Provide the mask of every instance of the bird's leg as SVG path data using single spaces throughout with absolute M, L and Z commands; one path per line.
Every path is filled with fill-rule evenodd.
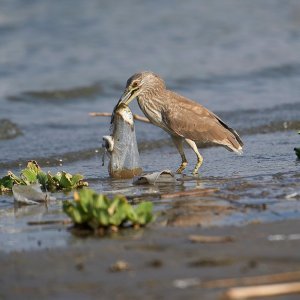
M 197 146 L 195 142 L 189 139 L 185 139 L 185 140 L 190 147 L 192 148 L 195 153 L 197 157 L 197 163 L 194 168 L 193 173 L 194 175 L 198 174 L 198 170 L 202 164 L 203 160 L 203 158 L 200 154 L 198 150 Z
M 172 139 L 177 149 L 180 154 L 182 160 L 181 164 L 177 170 L 176 173 L 181 174 L 182 172 L 186 167 L 188 162 L 184 153 L 183 146 L 183 139 L 181 138 L 172 136 Z

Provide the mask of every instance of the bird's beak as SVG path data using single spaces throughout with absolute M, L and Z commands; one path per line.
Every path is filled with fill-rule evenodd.
M 123 104 L 128 105 L 137 95 L 137 89 L 125 89 L 124 93 L 123 94 L 118 102 L 117 106 L 115 107 L 117 107 L 121 104 Z
M 121 104 L 126 105 L 128 105 L 138 94 L 138 88 L 136 89 L 130 89 L 126 88 L 123 94 L 119 100 L 113 111 L 113 113 L 111 119 L 111 124 L 112 124 L 114 120 L 114 116 L 117 109 Z

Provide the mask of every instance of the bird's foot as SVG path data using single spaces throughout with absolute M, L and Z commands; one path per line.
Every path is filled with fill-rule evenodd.
M 200 167 L 202 164 L 203 160 L 198 160 L 197 164 L 196 164 L 192 173 L 194 175 L 198 175 L 198 171 Z
M 196 176 L 197 175 L 199 174 L 198 169 L 197 167 L 197 169 L 195 168 L 192 173 L 192 175 Z
M 182 162 L 180 166 L 179 167 L 176 172 L 177 174 L 181 174 L 182 172 L 186 167 L 188 163 L 186 162 Z

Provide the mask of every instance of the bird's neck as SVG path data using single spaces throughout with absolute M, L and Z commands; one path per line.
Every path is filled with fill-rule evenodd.
M 160 93 L 159 94 L 154 91 L 148 91 L 140 94 L 137 98 L 138 102 L 140 108 L 148 119 L 153 123 L 158 126 L 161 127 L 162 117 L 162 113 L 164 110 L 165 106 L 164 95 L 164 91 L 160 91 Z

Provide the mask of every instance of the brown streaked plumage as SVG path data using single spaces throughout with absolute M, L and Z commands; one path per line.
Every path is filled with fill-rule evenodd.
M 183 141 L 186 141 L 197 155 L 197 163 L 192 173 L 196 174 L 203 161 L 203 159 L 198 150 L 195 142 L 210 143 L 214 143 L 225 147 L 229 150 L 241 154 L 243 144 L 237 132 L 224 123 L 219 117 L 198 103 L 167 89 L 162 78 L 151 72 L 143 72 L 135 74 L 129 78 L 124 92 L 117 105 L 121 103 L 129 104 L 136 97 L 141 109 L 147 118 L 155 125 L 160 127 L 169 133 L 182 158 L 182 162 L 176 173 L 180 173 L 185 169 L 187 162 L 183 149 Z

